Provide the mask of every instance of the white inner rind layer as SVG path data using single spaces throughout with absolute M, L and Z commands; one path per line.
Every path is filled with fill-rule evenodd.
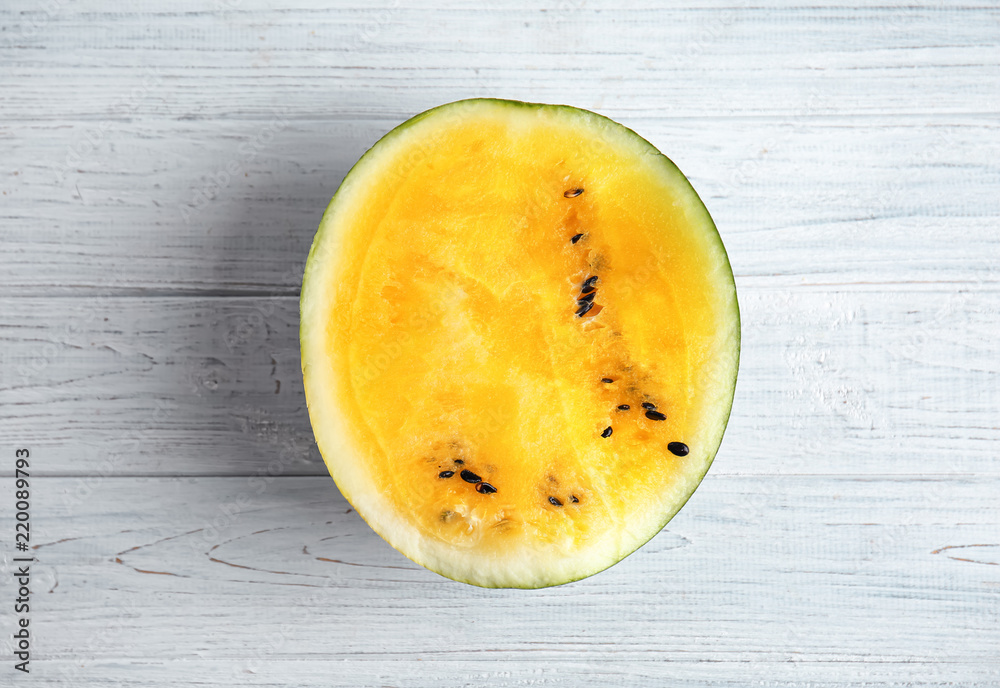
M 566 106 L 535 105 L 511 101 L 481 99 L 455 102 L 420 114 L 387 134 L 361 158 L 345 179 L 325 213 L 309 255 L 302 286 L 300 342 L 305 391 L 316 440 L 327 467 L 346 499 L 380 536 L 412 560 L 447 577 L 485 587 L 537 588 L 565 583 L 594 574 L 620 561 L 658 533 L 688 500 L 708 470 L 719 447 L 730 413 L 738 370 L 740 326 L 735 284 L 725 250 L 711 217 L 686 178 L 672 162 L 634 132 L 597 114 Z M 668 491 L 663 491 L 659 509 L 646 509 L 629 515 L 628 526 L 568 549 L 525 542 L 498 552 L 459 548 L 429 536 L 400 516 L 366 467 L 364 454 L 342 410 L 350 401 L 337 395 L 345 387 L 336 381 L 334 359 L 340 352 L 328 350 L 328 329 L 338 308 L 351 307 L 331 300 L 350 251 L 343 250 L 351 220 L 362 211 L 374 188 L 420 150 L 421 142 L 431 142 L 458 119 L 483 115 L 509 117 L 512 127 L 529 126 L 532 117 L 545 110 L 555 111 L 566 126 L 579 127 L 607 145 L 635 150 L 638 158 L 660 174 L 684 207 L 690 226 L 701 242 L 699 262 L 711 268 L 717 322 L 715 338 L 699 343 L 700 366 L 694 393 L 696 401 L 688 413 L 690 453 Z

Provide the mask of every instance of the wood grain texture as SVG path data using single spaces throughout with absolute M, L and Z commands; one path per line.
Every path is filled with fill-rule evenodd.
M 452 99 L 456 90 L 510 91 L 513 96 L 547 91 L 555 101 L 577 101 L 582 106 L 612 105 L 614 113 L 698 116 L 720 112 L 784 117 L 798 113 L 802 96 L 812 88 L 830 94 L 820 111 L 845 114 L 994 112 L 998 103 L 995 45 L 1000 9 L 993 5 L 943 7 L 936 3 L 860 8 L 839 2 L 823 8 L 806 8 L 789 3 L 712 2 L 698 8 L 615 2 L 513 3 L 493 0 L 476 6 L 441 7 L 440 2 L 379 2 L 366 6 L 315 2 L 277 9 L 265 0 L 178 4 L 167 8 L 151 1 L 133 11 L 112 10 L 96 0 L 59 5 L 47 14 L 25 0 L 6 7 L 6 47 L 17 52 L 21 64 L 7 75 L 19 94 L 9 105 L 45 119 L 102 118 L 106 105 L 134 86 L 141 67 L 162 68 L 166 85 L 156 96 L 156 112 L 200 118 L 269 117 L 268 107 L 305 105 L 309 111 L 367 116 L 416 112 Z M 78 66 L 95 72 L 86 82 L 72 78 Z M 267 84 L 262 90 L 246 88 L 251 82 Z
M 636 686 L 654 686 L 675 677 L 686 685 L 755 685 L 748 681 L 777 679 L 800 686 L 892 679 L 902 685 L 994 685 L 999 676 L 995 662 L 1000 636 L 1000 513 L 990 477 L 881 479 L 717 476 L 704 485 L 674 522 L 639 552 L 595 578 L 543 591 L 489 591 L 447 581 L 404 558 L 375 536 L 326 479 L 277 478 L 269 483 L 228 479 L 104 479 L 81 498 L 76 479 L 43 479 L 35 490 L 45 515 L 36 519 L 36 591 L 40 665 L 47 685 L 110 685 L 119 680 L 178 678 L 191 669 L 206 685 L 225 685 L 235 677 L 251 685 L 283 685 L 289 671 L 298 685 L 378 685 L 375 673 L 387 671 L 392 685 L 430 685 L 462 679 L 465 685 L 511 685 L 504 680 L 542 675 L 561 685 L 598 685 L 632 676 Z M 10 500 L 3 500 L 2 518 L 10 516 Z
M 690 0 L 676 7 L 632 0 L 375 2 L 234 0 L 113 5 L 95 0 L 10 1 L 0 7 L 0 430 L 7 458 L 20 446 L 32 451 L 34 663 L 29 677 L 0 664 L 0 685 L 67 686 L 553 686 L 1000 687 L 1000 193 L 1000 8 L 994 3 L 887 2 L 861 9 L 844 2 Z M 569 103 L 611 115 L 657 145 L 689 175 L 720 227 L 737 277 L 743 321 L 741 370 L 732 420 L 716 464 L 689 504 L 648 546 L 604 574 L 568 586 L 537 592 L 485 591 L 440 579 L 391 550 L 351 511 L 326 473 L 312 441 L 298 370 L 297 298 L 305 257 L 324 208 L 353 162 L 386 131 L 427 107 L 474 95 Z M 12 564 L 7 542 L 0 553 L 0 655 L 10 657 Z M 13 482 L 0 475 L 0 525 L 12 523 Z

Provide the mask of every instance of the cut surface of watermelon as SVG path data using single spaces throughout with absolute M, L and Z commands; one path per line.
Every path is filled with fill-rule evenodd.
M 616 563 L 655 535 L 692 495 L 718 450 L 731 408 L 738 366 L 740 331 L 735 285 L 725 250 L 709 213 L 682 172 L 643 138 L 607 118 L 577 108 L 487 99 L 454 102 L 418 115 L 383 137 L 350 171 L 324 215 L 308 259 L 301 296 L 301 354 L 309 413 L 319 449 L 340 490 L 372 528 L 407 557 L 449 578 L 485 587 L 542 588 L 583 578 Z

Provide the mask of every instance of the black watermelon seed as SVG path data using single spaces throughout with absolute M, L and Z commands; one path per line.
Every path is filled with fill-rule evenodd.
M 651 420 L 660 421 L 666 420 L 666 416 L 662 413 L 654 410 L 647 410 L 645 414 L 646 417 Z
M 630 410 L 630 406 L 627 404 L 622 404 L 617 407 L 617 409 L 621 411 L 625 411 Z
M 571 238 L 571 243 L 574 244 L 576 243 L 584 236 L 583 233 L 578 233 Z
M 601 435 L 602 438 L 606 438 L 611 436 L 613 432 L 613 428 L 611 426 L 607 426 L 609 427 L 605 428 Z
M 579 296 L 577 300 L 578 305 L 582 305 L 589 302 L 593 301 L 596 295 L 596 290 L 587 294 Z
M 574 198 L 580 195 L 585 191 L 581 188 L 574 188 L 564 192 L 564 197 L 569 198 Z
M 497 492 L 497 488 L 488 483 L 484 482 L 479 482 L 475 487 L 476 491 L 482 494 L 492 494 Z
M 644 402 L 641 404 L 642 408 L 650 410 L 655 410 L 656 406 L 653 404 L 649 402 Z
M 685 444 L 681 442 L 670 442 L 668 445 L 668 450 L 675 455 L 680 456 L 686 456 L 689 452 L 689 447 Z
M 585 280 L 582 286 L 585 289 L 592 286 L 596 284 L 599 278 L 597 275 L 594 275 Z
M 470 483 L 479 483 L 483 481 L 479 476 L 472 472 L 466 469 L 461 471 L 460 475 L 463 480 Z
M 464 465 L 464 460 L 459 459 L 455 459 L 454 462 L 457 465 Z
M 549 496 L 548 501 L 554 506 L 560 507 L 564 505 L 563 504 L 560 500 L 555 497 L 554 497 Z
M 571 501 L 574 503 L 578 503 L 579 501 L 579 500 L 575 495 L 571 495 Z
M 596 287 L 592 286 L 585 286 L 581 288 L 581 295 L 588 295 L 596 291 Z
M 604 383 L 613 383 L 614 381 L 613 379 L 605 377 L 600 380 Z
M 594 306 L 593 302 L 586 302 L 577 309 L 576 314 L 577 317 L 581 317 L 591 310 Z
M 439 478 L 449 478 L 453 476 L 455 471 L 447 470 L 439 473 Z

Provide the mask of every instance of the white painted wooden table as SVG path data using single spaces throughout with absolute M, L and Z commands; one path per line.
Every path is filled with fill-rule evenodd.
M 0 11 L 0 371 L 2 686 L 93 686 L 1000 686 L 1000 6 L 894 1 L 864 10 L 839 3 L 693 1 L 661 9 L 639 1 L 310 3 L 229 0 L 115 5 L 95 0 L 8 0 Z M 322 211 L 352 162 L 385 131 L 424 108 L 460 98 L 485 95 L 576 104 L 621 120 L 660 147 L 690 176 L 719 224 L 737 276 L 744 326 L 742 368 L 732 420 L 716 464 L 688 506 L 648 546 L 604 574 L 560 588 L 534 592 L 481 590 L 442 579 L 405 560 L 365 526 L 328 478 L 312 442 L 299 374 L 296 301 L 305 256 Z M 31 674 L 14 671 L 14 457 L 22 446 L 31 452 Z

